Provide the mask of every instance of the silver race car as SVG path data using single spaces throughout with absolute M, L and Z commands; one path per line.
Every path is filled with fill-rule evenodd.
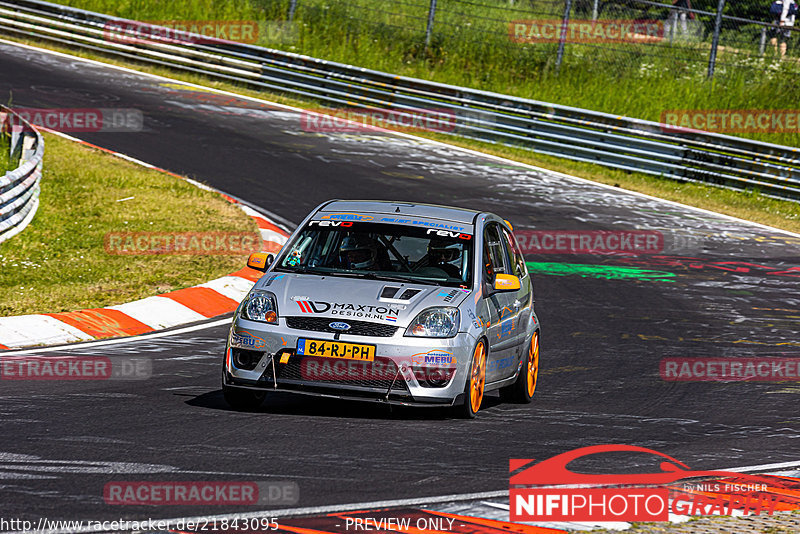
M 265 272 L 236 310 L 228 337 L 222 372 L 222 387 L 226 401 L 236 409 L 256 409 L 270 390 L 416 406 L 451 406 L 466 418 L 476 416 L 486 391 L 499 389 L 503 400 L 530 403 L 537 384 L 539 348 L 539 323 L 533 309 L 532 282 L 509 223 L 494 214 L 433 205 L 370 201 L 330 201 L 319 206 L 303 221 L 277 256 L 261 253 L 251 255 L 247 266 Z

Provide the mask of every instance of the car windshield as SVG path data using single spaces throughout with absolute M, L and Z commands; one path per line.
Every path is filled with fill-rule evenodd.
M 287 250 L 275 270 L 286 272 L 295 272 L 426 283 L 459 287 L 469 287 L 472 282 L 471 262 L 473 247 L 473 236 L 467 233 L 418 226 L 342 221 L 311 221 L 288 246 Z

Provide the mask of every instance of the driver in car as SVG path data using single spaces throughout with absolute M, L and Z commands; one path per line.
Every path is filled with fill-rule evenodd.
M 380 270 L 389 271 L 393 270 L 386 251 L 374 238 L 369 235 L 363 234 L 353 234 L 344 238 L 339 248 L 340 257 L 344 267 L 349 269 L 366 270 Z
M 455 278 L 461 278 L 460 268 L 453 264 L 460 258 L 461 251 L 459 245 L 441 240 L 432 239 L 429 243 L 427 253 L 428 265 L 424 268 L 425 272 L 432 274 L 438 274 L 435 270 L 444 271 L 448 277 Z

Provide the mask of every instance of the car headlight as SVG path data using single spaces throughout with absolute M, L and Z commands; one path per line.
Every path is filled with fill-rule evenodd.
M 278 311 L 275 296 L 269 293 L 251 292 L 248 296 L 246 301 L 242 309 L 242 315 L 245 319 L 273 324 L 278 324 Z
M 437 307 L 425 310 L 418 315 L 411 323 L 405 332 L 405 336 L 440 338 L 446 338 L 453 337 L 457 334 L 460 323 L 460 316 L 457 308 L 449 307 Z

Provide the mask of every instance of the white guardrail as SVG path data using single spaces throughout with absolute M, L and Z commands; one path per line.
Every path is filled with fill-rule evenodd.
M 0 176 L 0 242 L 7 240 L 23 230 L 33 218 L 38 208 L 44 149 L 44 142 L 41 134 L 19 116 L 14 114 L 6 107 L 0 105 L 0 134 L 9 139 L 9 151 L 10 161 L 16 164 L 16 168 Z
M 230 41 L 211 41 L 207 36 L 178 40 L 135 31 L 139 23 L 37 0 L 0 0 L 0 32 L 89 50 L 109 56 L 175 69 L 319 102 L 332 107 L 417 112 L 421 110 L 445 110 L 456 118 L 452 135 L 529 149 L 535 152 L 683 181 L 705 183 L 739 190 L 752 189 L 769 196 L 800 201 L 800 149 L 714 133 L 670 128 L 663 124 L 416 79 Z

